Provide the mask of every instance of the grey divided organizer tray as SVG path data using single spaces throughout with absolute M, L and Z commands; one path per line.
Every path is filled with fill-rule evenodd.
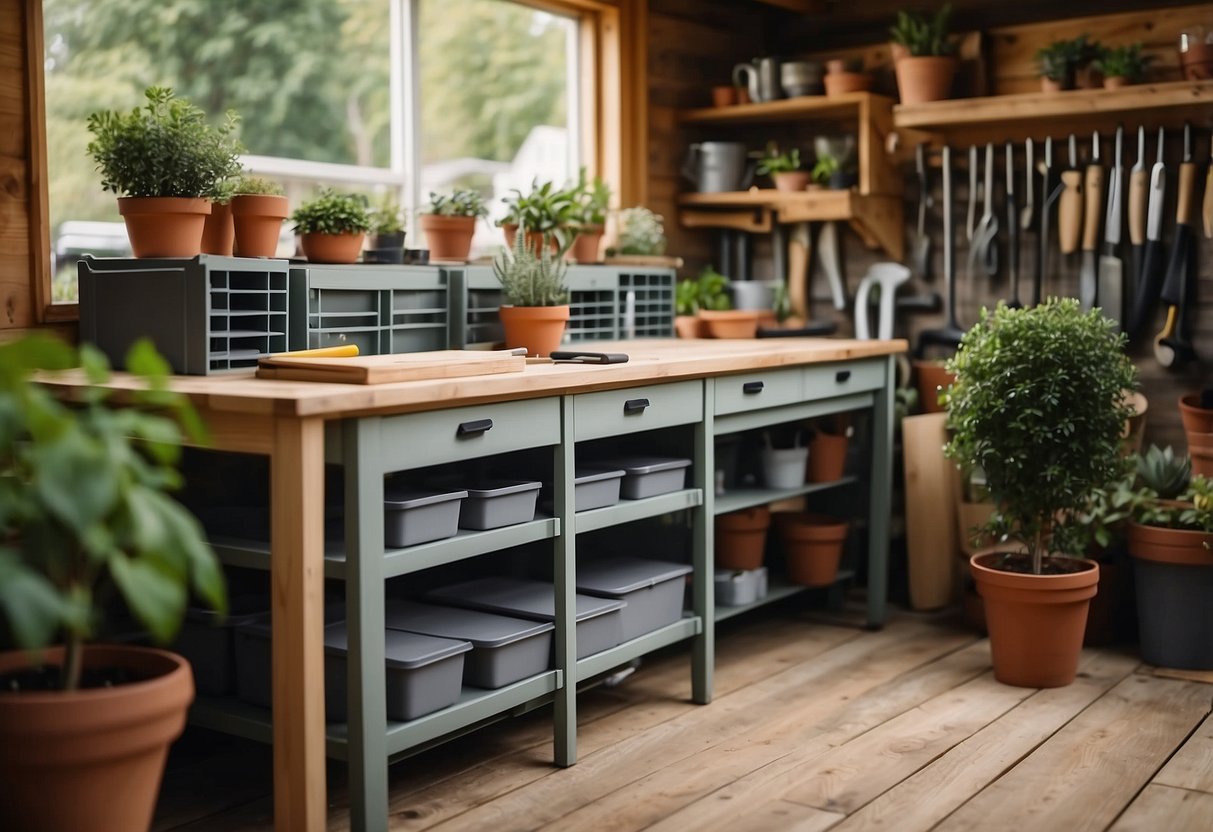
M 642 499 L 679 490 L 685 486 L 686 471 L 691 465 L 691 460 L 683 458 L 655 457 L 638 457 L 612 460 L 612 464 L 624 470 L 625 474 L 621 486 L 621 496 L 626 499 Z
M 473 530 L 488 530 L 530 521 L 534 519 L 536 503 L 541 483 L 536 481 L 511 481 L 487 482 L 476 488 L 469 487 L 466 492 L 467 497 L 459 511 L 458 528 Z
M 475 687 L 496 689 L 536 675 L 548 669 L 550 662 L 553 624 L 466 609 L 413 602 L 389 601 L 386 606 L 385 621 L 388 628 L 446 638 L 465 640 L 472 644 L 472 651 L 464 658 L 464 683 Z
M 428 600 L 492 612 L 550 622 L 555 620 L 555 597 L 553 584 L 540 581 L 499 577 L 487 577 L 435 589 L 426 595 Z M 577 655 L 578 660 L 618 645 L 623 641 L 622 614 L 626 602 L 579 594 L 575 594 Z
M 621 557 L 578 565 L 576 584 L 578 590 L 590 594 L 624 600 L 627 605 L 623 612 L 623 640 L 627 641 L 674 623 L 681 617 L 684 594 L 684 576 L 693 571 L 690 565 L 665 562 L 640 558 Z
M 385 490 L 385 543 L 388 547 L 401 548 L 450 537 L 458 532 L 461 501 L 468 496 L 468 491 L 426 492 L 411 491 L 390 487 Z

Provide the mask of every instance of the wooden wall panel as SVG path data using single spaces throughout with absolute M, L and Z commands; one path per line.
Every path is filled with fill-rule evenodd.
M 33 220 L 37 202 L 30 197 L 32 188 L 30 143 L 31 125 L 28 70 L 31 62 L 26 50 L 28 0 L 0 0 L 0 329 L 30 327 L 36 320 L 31 290 L 34 264 L 32 239 L 38 226 Z

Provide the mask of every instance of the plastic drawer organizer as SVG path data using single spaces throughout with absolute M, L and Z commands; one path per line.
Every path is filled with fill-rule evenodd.
M 116 366 L 120 366 L 130 345 L 141 336 L 149 337 L 177 374 L 204 375 L 254 367 L 259 357 L 293 348 L 297 343 L 288 340 L 288 262 L 283 260 L 202 255 L 194 258 L 95 258 L 88 256 L 78 262 L 81 341 L 96 345 Z

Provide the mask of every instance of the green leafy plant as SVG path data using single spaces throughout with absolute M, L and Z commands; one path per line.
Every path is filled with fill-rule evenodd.
M 572 242 L 574 235 L 567 233 L 579 211 L 574 191 L 560 188 L 549 182 L 539 183 L 537 179 L 532 182 L 530 193 L 524 195 L 519 189 L 512 189 L 512 195 L 504 199 L 508 211 L 502 223 L 517 225 L 520 231 L 541 234 L 544 240 L 554 236 L 562 255 Z
M 1149 65 L 1154 61 L 1154 56 L 1142 54 L 1142 43 L 1101 49 L 1098 57 L 1094 60 L 1093 65 L 1106 77 L 1123 77 L 1130 83 L 1139 83 L 1144 81 Z
M 801 168 L 801 160 L 799 148 L 793 148 L 782 154 L 774 144 L 768 146 L 766 155 L 758 163 L 756 170 L 759 175 L 772 175 L 778 173 L 794 172 Z
M 170 641 L 180 624 L 191 587 L 216 609 L 225 610 L 223 575 L 195 518 L 166 493 L 182 484 L 177 465 L 184 436 L 201 441 L 205 431 L 187 399 L 167 389 L 168 366 L 147 341 L 137 341 L 128 354 L 126 367 L 146 385 L 129 393 L 130 407 L 107 408 L 108 392 L 97 387 L 85 388 L 76 407 L 67 405 L 30 379 L 36 371 L 66 369 L 79 362 L 88 381 L 97 386 L 109 379 L 108 363 L 98 351 L 86 345 L 77 351 L 50 336 L 36 335 L 0 346 L 0 608 L 19 647 L 36 650 L 60 638 L 67 643 L 61 685 L 68 690 L 79 686 L 83 643 L 94 635 L 103 618 L 101 599 L 115 588 L 132 614 L 162 643 Z
M 823 185 L 827 185 L 833 175 L 842 169 L 841 163 L 839 159 L 831 155 L 819 154 L 816 162 L 811 171 L 811 177 L 814 182 Z
M 253 176 L 241 176 L 235 182 L 233 189 L 235 195 L 265 195 L 280 196 L 284 195 L 284 190 L 280 183 L 265 178 Z
M 303 203 L 292 215 L 292 220 L 295 224 L 294 230 L 300 234 L 320 233 L 336 235 L 350 233 L 366 232 L 370 227 L 370 215 L 365 197 L 359 194 L 341 193 L 325 188 L 320 191 L 314 198 Z
M 1075 71 L 1096 59 L 1100 52 L 1100 47 L 1084 33 L 1077 38 L 1056 41 L 1038 50 L 1035 56 L 1041 76 L 1062 84 L 1064 88 L 1072 87 Z
M 1164 499 L 1176 499 L 1188 486 L 1191 474 L 1191 461 L 1188 455 L 1177 455 L 1169 445 L 1164 450 L 1155 445 L 1151 445 L 1146 452 L 1138 457 L 1135 472 L 1138 479 L 1158 496 Z
M 946 3 L 932 16 L 916 12 L 900 11 L 897 16 L 895 24 L 889 29 L 893 42 L 905 47 L 911 56 L 945 56 L 955 54 L 956 44 L 948 32 L 952 10 L 950 3 Z
M 1174 499 L 1164 499 L 1151 489 L 1146 488 L 1139 492 L 1138 499 L 1134 504 L 1133 519 L 1140 524 L 1165 528 L 1206 532 L 1213 532 L 1213 479 L 1197 475 L 1192 477 L 1186 489 Z
M 1013 310 L 1001 302 L 993 312 L 983 309 L 979 322 L 964 335 L 959 350 L 946 367 L 957 376 L 949 395 L 948 425 L 952 433 L 946 453 L 965 466 L 983 468 L 993 500 L 1001 509 L 989 529 L 995 536 L 1015 536 L 1027 546 L 1035 575 L 1042 572 L 1044 556 L 1052 550 L 1050 538 L 1055 523 L 1073 523 L 1096 489 L 1110 487 L 1123 473 L 1120 438 L 1125 420 L 1134 412 L 1124 393 L 1136 386 L 1136 370 L 1124 352 L 1125 339 L 1098 310 L 1083 314 L 1076 300 L 1052 298 L 1037 307 Z
M 675 311 L 677 315 L 694 315 L 701 309 L 717 311 L 731 309 L 731 302 L 728 293 L 730 283 L 729 278 L 721 274 L 709 265 L 704 268 L 698 278 L 688 278 L 679 281 L 675 289 Z
M 493 262 L 494 274 L 502 285 L 507 301 L 514 306 L 531 307 L 560 306 L 568 302 L 568 293 L 565 283 L 567 265 L 562 258 L 554 257 L 548 245 L 540 246 L 540 251 L 527 244 L 524 233 L 517 233 L 512 249 L 503 248 Z
M 643 206 L 637 206 L 620 211 L 617 243 L 611 252 L 625 255 L 651 256 L 664 254 L 666 245 L 662 217 Z
M 457 216 L 479 218 L 487 217 L 488 211 L 484 203 L 482 195 L 477 191 L 468 189 L 455 189 L 450 195 L 442 195 L 432 192 L 429 196 L 429 204 L 427 213 L 443 216 Z
M 171 88 L 152 86 L 145 91 L 146 104 L 125 114 L 114 111 L 99 111 L 88 116 L 88 129 L 94 136 L 87 149 L 101 175 L 103 188 L 120 196 L 139 197 L 212 197 L 218 195 L 221 183 L 240 173 L 238 156 L 242 149 L 236 137 L 238 117 L 229 110 L 222 125 L 217 128 L 209 124 L 203 111 L 186 100 L 176 98 Z
M 375 234 L 384 235 L 401 233 L 404 229 L 404 213 L 394 192 L 388 191 L 383 194 L 379 201 L 370 212 L 370 231 Z
M 608 184 L 599 177 L 588 180 L 586 169 L 581 167 L 578 180 L 571 192 L 573 207 L 570 213 L 570 222 L 576 226 L 604 226 L 612 193 Z

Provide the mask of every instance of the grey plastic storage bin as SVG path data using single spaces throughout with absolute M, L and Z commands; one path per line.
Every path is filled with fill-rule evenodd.
M 171 649 L 188 659 L 191 664 L 198 694 L 220 696 L 234 693 L 236 685 L 235 652 L 235 628 L 268 618 L 269 598 L 263 595 L 232 598 L 228 615 L 223 619 L 216 611 L 194 607 L 187 608 L 185 618 L 178 638 Z
M 458 527 L 471 530 L 488 530 L 530 521 L 534 519 L 536 503 L 541 483 L 536 481 L 511 481 L 486 482 L 475 488 L 469 487 L 466 492 L 467 498 L 463 503 L 459 514 Z
M 627 605 L 623 612 L 623 640 L 627 641 L 674 623 L 681 617 L 684 592 L 684 577 L 692 571 L 692 566 L 640 558 L 628 558 L 624 557 L 578 565 L 576 584 L 578 590 L 593 595 L 614 598 L 625 601 Z
M 555 619 L 554 584 L 540 581 L 499 577 L 487 577 L 435 589 L 426 596 L 428 600 L 492 612 L 551 622 Z M 583 658 L 618 645 L 623 641 L 622 624 L 622 612 L 627 603 L 621 601 L 575 594 L 576 616 L 577 659 Z
M 642 499 L 679 490 L 685 486 L 686 470 L 691 466 L 691 460 L 683 458 L 655 457 L 632 457 L 611 461 L 626 472 L 621 485 L 621 496 L 627 499 Z
M 751 570 L 715 570 L 714 577 L 715 602 L 717 606 L 742 606 L 750 604 L 765 597 L 767 593 L 767 573 L 766 566 Z
M 464 683 L 475 687 L 496 689 L 536 675 L 548 669 L 551 655 L 553 624 L 466 609 L 404 601 L 388 601 L 385 618 L 388 628 L 446 638 L 465 640 L 472 644 L 472 650 L 464 659 Z
M 468 491 L 427 492 L 411 491 L 389 487 L 385 492 L 385 543 L 388 547 L 401 548 L 450 537 L 458 532 L 461 501 L 468 496 Z
M 580 512 L 610 506 L 619 502 L 621 490 L 621 483 L 626 473 L 621 469 L 577 468 L 574 481 L 574 489 L 575 511 Z

